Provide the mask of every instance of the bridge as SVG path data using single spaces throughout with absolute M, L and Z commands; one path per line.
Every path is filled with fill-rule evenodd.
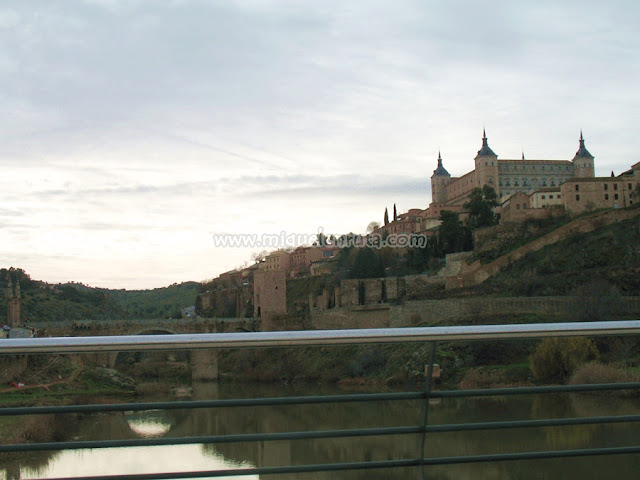
M 260 322 L 250 318 L 204 318 L 198 317 L 194 319 L 137 319 L 115 320 L 83 320 L 48 322 L 29 322 L 28 326 L 38 329 L 39 336 L 48 337 L 64 337 L 164 335 L 211 333 L 250 332 L 260 330 Z M 191 367 L 193 380 L 213 380 L 218 378 L 218 372 L 217 351 L 208 349 L 206 350 L 196 350 L 189 352 L 189 363 Z M 99 365 L 107 366 L 112 368 L 116 366 L 121 352 L 115 351 L 94 353 L 90 360 Z

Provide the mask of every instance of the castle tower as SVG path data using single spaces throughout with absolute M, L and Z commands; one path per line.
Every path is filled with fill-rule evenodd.
M 594 158 L 586 148 L 582 132 L 582 130 L 580 131 L 579 148 L 572 160 L 574 167 L 574 176 L 583 178 L 586 177 L 594 177 L 595 175 Z
M 14 290 L 10 277 L 9 276 L 6 290 L 7 308 L 7 324 L 10 326 L 15 326 L 20 325 L 21 305 L 21 296 L 19 282 L 18 282 Z
M 489 185 L 495 189 L 496 193 L 500 196 L 498 184 L 499 175 L 498 170 L 498 163 L 497 156 L 488 145 L 488 141 L 485 130 L 483 129 L 482 147 L 478 152 L 475 158 L 475 164 L 476 186 L 481 188 L 485 185 Z
M 451 176 L 443 166 L 440 151 L 438 155 L 437 167 L 434 171 L 431 177 L 431 181 L 432 203 L 441 203 L 446 202 L 447 198 L 446 191 L 446 185 L 450 182 Z

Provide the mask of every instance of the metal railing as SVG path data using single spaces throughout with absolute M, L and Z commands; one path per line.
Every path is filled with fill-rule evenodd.
M 0 408 L 0 416 L 109 412 L 266 406 L 282 406 L 411 400 L 423 400 L 422 422 L 418 425 L 331 430 L 269 433 L 244 433 L 185 437 L 0 444 L 0 453 L 167 445 L 210 444 L 326 439 L 397 435 L 419 435 L 421 439 L 415 458 L 378 461 L 366 461 L 163 473 L 74 477 L 81 480 L 116 479 L 138 480 L 306 473 L 371 469 L 421 467 L 453 464 L 640 453 L 640 445 L 617 447 L 433 457 L 425 457 L 428 434 L 502 429 L 639 422 L 640 415 L 619 415 L 590 417 L 446 424 L 429 424 L 429 399 L 532 394 L 626 390 L 640 390 L 640 382 L 604 384 L 570 385 L 439 391 L 432 389 L 432 375 L 437 342 L 579 336 L 619 336 L 640 334 L 640 320 L 605 322 L 469 326 L 309 331 L 126 336 L 8 339 L 0 340 L 0 355 L 13 355 L 43 353 L 122 352 L 128 351 L 189 350 L 216 348 L 236 348 L 341 345 L 387 343 L 431 342 L 428 375 L 424 390 L 409 392 L 212 400 Z

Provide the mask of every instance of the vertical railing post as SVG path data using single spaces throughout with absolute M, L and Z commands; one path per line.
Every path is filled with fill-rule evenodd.
M 421 479 L 425 480 L 424 463 L 426 443 L 426 428 L 428 424 L 429 416 L 429 411 L 430 395 L 432 383 L 435 359 L 436 341 L 431 342 L 431 347 L 429 357 L 429 367 L 425 382 L 424 393 L 425 391 L 424 412 L 422 426 L 422 435 L 420 441 L 419 457 L 420 465 Z

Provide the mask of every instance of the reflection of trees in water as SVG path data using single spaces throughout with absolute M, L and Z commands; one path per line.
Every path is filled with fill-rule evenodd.
M 26 443 L 40 441 L 62 441 L 67 440 L 73 436 L 75 432 L 77 415 L 34 415 L 19 417 L 14 434 L 2 439 L 2 444 Z M 20 469 L 28 469 L 32 474 L 39 475 L 45 472 L 51 460 L 58 456 L 61 452 L 41 451 L 24 453 L 8 453 L 0 454 L 0 475 L 4 470 L 7 480 L 20 479 Z
M 373 403 L 348 403 L 337 405 L 314 405 L 213 409 L 176 410 L 162 412 L 161 418 L 151 419 L 169 427 L 162 436 L 170 437 L 337 429 L 382 426 L 402 426 L 419 424 L 422 414 L 423 403 L 419 401 L 390 401 Z M 382 460 L 417 457 L 418 435 L 393 437 L 364 437 L 360 438 L 203 445 L 202 450 L 204 455 L 223 456 L 228 460 L 261 466 Z M 633 425 L 557 427 L 492 431 L 438 433 L 427 436 L 427 453 L 430 457 L 593 447 L 637 443 Z M 541 395 L 536 398 L 527 396 L 471 399 L 446 399 L 430 406 L 430 422 L 434 424 L 607 415 L 639 412 L 638 402 L 591 395 Z M 463 479 L 562 478 L 599 479 L 610 472 L 610 462 L 615 461 L 615 478 L 636 478 L 630 473 L 640 471 L 640 459 L 637 455 L 590 458 L 508 462 L 429 467 L 425 470 L 427 479 Z M 341 393 L 332 388 L 290 388 L 202 384 L 194 386 L 194 400 Z M 76 423 L 74 435 L 83 439 L 116 438 L 140 438 L 127 422 L 134 418 L 144 422 L 145 415 L 118 414 L 86 415 Z M 268 476 L 277 479 L 354 479 L 420 478 L 415 469 L 308 474 L 291 476 Z M 36 464 L 37 468 L 43 469 L 52 455 L 47 451 L 19 462 L 24 466 Z

